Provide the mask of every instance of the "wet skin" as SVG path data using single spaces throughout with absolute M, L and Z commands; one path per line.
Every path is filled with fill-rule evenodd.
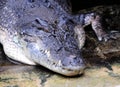
M 85 42 L 85 36 L 84 27 L 90 24 L 92 25 L 92 27 L 96 34 L 99 40 L 106 40 L 109 38 L 105 32 L 104 33 L 103 28 L 101 24 L 101 17 L 98 15 L 94 13 L 85 14 L 73 16 L 74 15 L 69 14 L 63 9 L 60 6 L 57 2 L 52 3 L 55 0 L 48 0 L 48 2 L 45 2 L 45 0 L 37 0 L 33 2 L 30 1 L 32 0 L 6 0 L 1 3 L 0 7 L 0 41 L 3 46 L 6 55 L 10 58 L 16 61 L 31 65 L 41 65 L 53 71 L 63 75 L 70 76 L 78 75 L 83 73 L 85 66 L 85 64 L 81 54 L 81 49 L 83 46 Z

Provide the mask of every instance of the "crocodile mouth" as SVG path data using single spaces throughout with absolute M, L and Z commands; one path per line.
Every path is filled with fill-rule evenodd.
M 68 76 L 73 76 L 81 74 L 84 72 L 85 64 L 83 59 L 81 55 L 79 54 L 81 53 L 78 53 L 74 52 L 74 53 L 66 51 L 65 49 L 61 49 L 61 52 L 60 50 L 58 54 L 55 50 L 55 47 L 54 50 L 51 46 L 52 49 L 50 51 L 49 47 L 45 47 L 44 44 L 32 43 L 30 45 L 30 43 L 27 45 L 27 49 L 29 57 L 32 61 L 34 61 L 37 65 L 41 65 L 54 72 L 56 72 L 63 75 Z M 76 49 L 75 51 L 77 51 Z
M 47 64 L 43 65 L 43 66 L 49 69 L 50 70 L 51 70 L 65 76 L 75 76 L 80 75 L 84 73 L 85 65 L 84 64 L 80 66 L 69 66 L 71 65 L 67 66 L 64 66 L 60 64 L 61 63 L 56 64 L 52 62 L 50 65 L 45 65 Z M 49 63 L 50 63 L 50 62 L 49 61 Z M 51 66 L 51 64 L 52 64 L 52 65 Z
M 40 64 L 43 66 L 49 69 L 49 70 L 53 70 L 51 71 L 56 72 L 62 75 L 67 76 L 75 76 L 80 75 L 84 73 L 85 65 L 84 61 L 79 57 L 75 58 L 77 57 L 74 58 L 70 56 L 70 57 L 65 58 L 62 60 L 57 61 L 59 62 L 55 62 L 49 59 L 48 58 L 45 62 L 45 60 Z

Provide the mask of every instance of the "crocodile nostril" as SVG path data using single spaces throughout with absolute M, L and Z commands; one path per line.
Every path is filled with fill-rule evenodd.
M 62 64 L 65 66 L 81 66 L 83 64 L 83 60 L 79 57 L 78 57 L 75 55 L 70 55 L 70 56 L 65 58 L 62 60 Z

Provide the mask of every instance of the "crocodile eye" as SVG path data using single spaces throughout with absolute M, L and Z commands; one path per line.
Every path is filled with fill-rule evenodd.
M 28 0 L 28 2 L 32 3 L 36 1 L 34 0 Z

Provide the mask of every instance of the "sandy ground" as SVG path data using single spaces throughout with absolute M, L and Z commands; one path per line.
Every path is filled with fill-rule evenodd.
M 35 67 L 35 66 L 17 65 L 1 66 L 0 69 L 0 87 L 120 87 L 120 64 L 118 63 L 116 63 L 112 65 L 112 67 L 113 71 L 106 69 L 108 68 L 103 67 L 99 67 L 93 66 L 91 67 L 86 69 L 84 74 L 82 76 L 70 77 L 65 77 L 55 73 L 43 68 L 40 67 L 42 66 Z

